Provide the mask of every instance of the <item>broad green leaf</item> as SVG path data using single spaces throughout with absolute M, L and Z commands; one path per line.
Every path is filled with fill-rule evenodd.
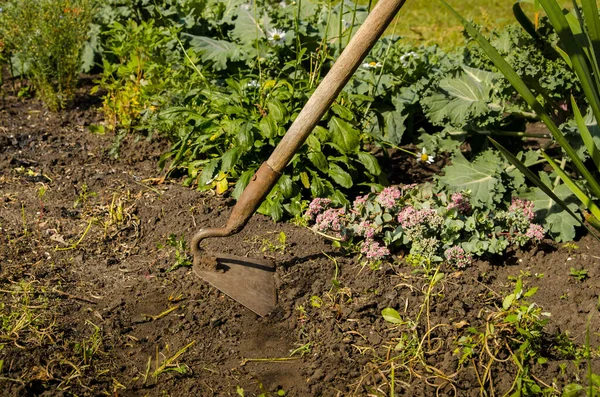
M 216 170 L 219 163 L 220 159 L 211 159 L 204 167 L 198 181 L 198 189 L 205 189 L 207 184 L 208 186 L 212 181 Z
M 239 158 L 242 153 L 242 148 L 238 146 L 239 147 L 234 147 L 229 150 L 222 156 L 221 163 L 221 171 L 228 173 L 235 165 L 239 159 Z
M 382 112 L 383 120 L 384 124 L 383 129 L 383 138 L 388 142 L 396 146 L 400 145 L 402 137 L 406 131 L 406 127 L 405 122 L 408 117 L 408 114 L 404 114 L 398 110 L 393 110 L 391 111 Z
M 345 188 L 350 188 L 353 184 L 352 177 L 345 171 L 341 167 L 334 163 L 330 163 L 329 168 L 328 175 L 337 183 L 341 186 Z
M 449 188 L 451 192 L 469 190 L 470 188 L 473 205 L 478 206 L 487 205 L 492 206 L 505 191 L 505 187 L 502 186 L 499 175 L 502 170 L 500 158 L 493 151 L 489 150 L 480 154 L 471 164 L 459 151 L 454 157 L 451 165 L 444 168 L 445 174 L 439 178 L 439 182 Z
M 238 180 L 235 185 L 232 195 L 233 198 L 238 199 L 241 195 L 249 183 L 256 170 L 254 169 L 250 169 L 243 172 L 238 179 Z
M 339 146 L 345 153 L 358 151 L 360 142 L 359 133 L 351 124 L 337 117 L 333 116 L 330 120 L 328 125 L 331 133 L 331 138 L 332 142 Z
M 301 172 L 300 175 L 300 179 L 302 184 L 304 188 L 309 189 L 311 186 L 309 177 L 307 173 L 305 172 Z
M 278 182 L 278 185 L 281 192 L 284 197 L 287 198 L 291 197 L 293 193 L 293 184 L 292 180 L 290 176 L 286 174 L 282 174 Z
M 287 121 L 288 113 L 287 109 L 283 103 L 277 99 L 272 99 L 267 102 L 267 106 L 269 113 L 274 119 L 276 121 L 281 124 L 285 123 Z
M 329 165 L 327 160 L 325 156 L 322 152 L 310 152 L 309 151 L 308 156 L 309 159 L 316 168 L 325 173 L 327 173 L 329 169 Z
M 443 78 L 440 82 L 439 87 L 441 91 L 423 99 L 422 102 L 428 111 L 427 115 L 431 122 L 437 125 L 444 125 L 448 122 L 453 125 L 465 125 L 471 118 L 488 113 L 490 110 L 488 104 L 491 100 L 491 93 L 494 87 L 493 83 L 500 75 L 496 73 L 489 72 L 465 66 L 463 66 L 463 72 L 457 77 L 449 77 Z
M 331 110 L 338 116 L 343 119 L 349 121 L 353 119 L 354 118 L 354 114 L 352 111 L 345 107 L 336 103 L 331 106 Z
M 588 155 L 591 157 L 598 170 L 600 171 L 600 151 L 597 144 L 594 139 L 578 106 L 573 96 L 571 96 L 571 104 L 574 114 L 574 118 Z M 597 122 L 595 127 L 598 128 Z
M 276 122 L 274 118 L 270 114 L 261 119 L 259 123 L 260 133 L 266 138 L 273 138 L 277 136 L 279 129 Z
M 322 197 L 325 193 L 326 190 L 324 185 L 319 175 L 315 172 L 311 172 L 311 176 L 312 176 L 310 185 L 311 191 L 313 197 Z
M 253 9 L 244 9 L 240 8 L 238 11 L 238 15 L 233 29 L 230 33 L 231 37 L 238 40 L 241 43 L 247 45 L 252 45 L 253 42 L 260 39 L 266 38 L 269 30 L 272 27 L 270 18 L 266 15 L 262 16 L 258 15 L 255 17 Z M 257 14 L 260 13 L 260 10 L 256 10 Z
M 516 297 L 514 293 L 508 295 L 503 299 L 503 303 L 502 305 L 504 310 L 508 310 L 511 306 Z
M 585 208 L 589 210 L 593 214 L 596 219 L 600 220 L 600 209 L 596 205 L 592 199 L 578 186 L 576 182 L 572 180 L 570 176 L 563 170 L 560 167 L 554 160 L 543 151 L 542 150 L 542 154 L 572 193 L 578 198 Z
M 215 70 L 226 70 L 228 61 L 239 61 L 242 56 L 239 45 L 225 40 L 218 40 L 203 36 L 196 36 L 186 33 L 182 34 L 190 37 L 189 46 L 199 54 L 203 62 L 212 63 Z
M 377 176 L 381 174 L 381 170 L 379 164 L 377 160 L 374 156 L 370 154 L 365 152 L 359 151 L 358 153 L 358 157 L 360 161 L 369 172 L 373 175 Z
M 385 321 L 389 322 L 390 323 L 398 325 L 404 323 L 399 313 L 395 309 L 391 308 L 387 307 L 389 308 L 384 308 L 381 313 Z
M 559 241 L 572 241 L 575 237 L 575 226 L 580 225 L 579 218 L 573 213 L 578 210 L 578 205 L 574 202 L 575 198 L 573 194 L 565 184 L 561 184 L 551 190 L 552 194 L 565 203 L 573 215 L 569 214 L 565 209 L 558 204 L 543 191 L 538 186 L 528 193 L 522 195 L 523 198 L 534 202 L 534 209 L 538 218 L 549 232 Z M 549 177 L 545 183 L 551 186 Z

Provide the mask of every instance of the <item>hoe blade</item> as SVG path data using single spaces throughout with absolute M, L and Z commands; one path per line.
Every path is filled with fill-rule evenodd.
M 270 313 L 276 307 L 276 293 L 274 276 L 275 268 L 271 261 L 250 259 L 246 257 L 219 255 L 217 259 L 217 271 L 208 270 L 198 266 L 194 266 L 193 270 L 195 274 L 222 292 L 262 317 Z

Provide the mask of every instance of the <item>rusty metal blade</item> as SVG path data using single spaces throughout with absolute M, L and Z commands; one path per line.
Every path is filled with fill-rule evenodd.
M 275 307 L 277 302 L 274 276 L 275 266 L 272 262 L 265 260 L 257 260 L 245 257 L 222 255 L 217 255 L 217 271 L 208 270 L 196 265 L 193 268 L 194 273 L 222 292 L 262 317 L 270 313 Z

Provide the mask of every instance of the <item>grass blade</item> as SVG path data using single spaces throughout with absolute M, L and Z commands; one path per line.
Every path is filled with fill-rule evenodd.
M 587 126 L 579 108 L 573 96 L 571 96 L 571 104 L 574 114 L 574 118 L 575 120 L 585 146 L 593 161 L 599 171 L 600 171 L 600 151 L 597 146 Z
M 565 50 L 571 59 L 573 68 L 579 80 L 586 97 L 590 103 L 596 120 L 600 120 L 600 99 L 596 85 L 588 66 L 590 61 L 586 56 L 584 51 L 572 31 L 566 18 L 556 0 L 539 0 L 547 15 L 552 25 L 556 31 Z
M 576 183 L 567 173 L 548 155 L 543 151 L 541 153 L 551 166 L 558 175 L 569 188 L 573 194 L 577 197 L 586 208 L 589 209 L 593 216 L 600 220 L 600 208 L 598 208 L 594 202 Z

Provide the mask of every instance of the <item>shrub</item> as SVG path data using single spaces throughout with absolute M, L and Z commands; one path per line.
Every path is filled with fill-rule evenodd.
M 3 5 L 0 17 L 0 33 L 7 47 L 13 51 L 27 72 L 38 94 L 50 110 L 55 111 L 65 108 L 73 97 L 78 78 L 81 55 L 86 41 L 92 14 L 92 0 L 9 0 Z

